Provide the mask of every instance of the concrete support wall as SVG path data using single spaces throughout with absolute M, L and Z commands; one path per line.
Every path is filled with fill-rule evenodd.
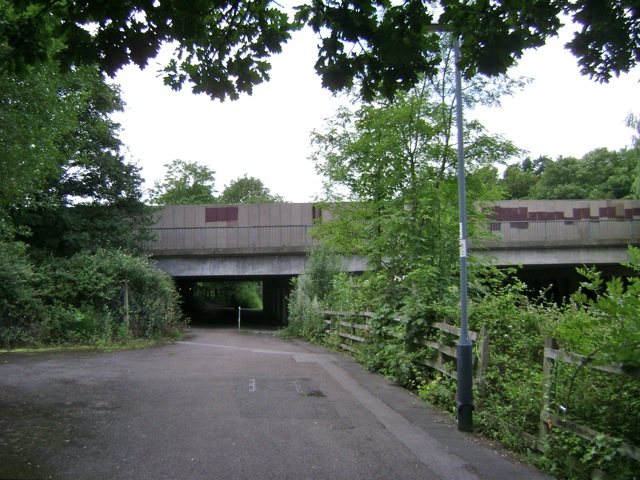
M 268 278 L 263 281 L 263 307 L 266 319 L 270 323 L 275 323 L 281 325 L 286 325 L 288 320 L 288 310 L 287 306 L 288 298 L 291 292 L 291 276 L 284 278 Z

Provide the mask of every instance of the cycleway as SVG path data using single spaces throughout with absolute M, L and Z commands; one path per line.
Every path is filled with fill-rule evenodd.
M 113 352 L 53 353 L 0 353 L 0 478 L 103 479 L 427 479 L 549 479 L 534 468 L 514 461 L 510 455 L 475 434 L 459 432 L 452 419 L 428 407 L 417 397 L 380 376 L 367 372 L 349 357 L 297 340 L 288 340 L 262 333 L 238 332 L 232 329 L 194 329 L 181 341 L 149 349 Z

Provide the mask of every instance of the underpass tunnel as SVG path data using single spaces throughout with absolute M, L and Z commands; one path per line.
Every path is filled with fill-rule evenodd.
M 276 276 L 272 277 L 173 277 L 182 302 L 183 311 L 193 325 L 206 326 L 233 326 L 237 324 L 239 314 L 241 323 L 246 327 L 275 327 L 287 325 L 288 313 L 287 303 L 291 290 L 291 276 Z
M 528 265 L 520 267 L 516 272 L 515 276 L 527 286 L 527 294 L 533 301 L 542 299 L 560 304 L 567 302 L 573 294 L 579 290 L 582 282 L 586 280 L 576 269 L 593 267 L 601 273 L 601 278 L 605 281 L 609 281 L 614 277 L 625 279 L 633 274 L 631 269 L 619 264 L 612 264 L 582 265 L 568 264 L 566 265 L 550 265 L 544 266 Z M 585 289 L 584 293 L 591 297 L 591 292 Z

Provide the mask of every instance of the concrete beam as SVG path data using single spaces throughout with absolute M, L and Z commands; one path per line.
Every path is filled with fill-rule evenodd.
M 306 255 L 284 255 L 282 256 L 266 256 L 244 257 L 237 256 L 229 257 L 162 257 L 154 259 L 160 269 L 175 277 L 222 277 L 283 276 L 300 275 L 304 270 L 307 259 Z
M 295 276 L 303 273 L 308 259 L 305 253 L 300 255 L 267 255 L 245 256 L 213 256 L 209 257 L 201 255 L 188 257 L 182 256 L 158 256 L 152 257 L 159 268 L 174 277 L 258 277 L 281 276 Z M 362 272 L 366 270 L 366 259 L 357 257 L 350 257 L 345 260 L 346 269 L 351 272 Z
M 592 248 L 577 247 L 569 248 L 550 248 L 506 249 L 473 252 L 474 256 L 484 259 L 493 259 L 496 266 L 519 265 L 583 265 L 598 264 L 596 265 L 617 264 L 629 261 L 626 246 L 612 247 Z

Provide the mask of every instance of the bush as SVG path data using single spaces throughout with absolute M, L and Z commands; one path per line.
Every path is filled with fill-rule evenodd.
M 15 348 L 22 345 L 32 343 L 39 343 L 46 334 L 43 328 L 44 307 L 37 289 L 38 276 L 26 253 L 26 246 L 18 242 L 0 242 L 0 296 L 0 348 Z
M 90 344 L 105 344 L 139 338 L 151 339 L 174 334 L 181 326 L 183 321 L 178 308 L 178 296 L 170 277 L 155 267 L 146 257 L 133 255 L 117 250 L 99 250 L 93 253 L 81 252 L 69 258 L 50 257 L 39 267 L 32 266 L 25 255 L 10 256 L 3 252 L 4 262 L 12 258 L 16 273 L 13 290 L 22 290 L 21 294 L 6 292 L 3 299 L 4 313 L 0 333 L 1 348 L 75 343 Z M 128 309 L 124 304 L 125 291 L 128 293 Z M 25 304 L 31 308 L 24 309 Z
M 586 278 L 581 284 L 581 289 L 572 296 L 573 303 L 569 305 L 567 314 L 550 326 L 550 334 L 565 348 L 579 354 L 590 356 L 598 363 L 617 363 L 633 367 L 640 367 L 640 249 L 629 246 L 628 253 L 631 261 L 625 265 L 635 274 L 625 279 L 614 278 L 606 283 L 601 277 L 601 273 L 592 268 L 577 269 Z
M 283 334 L 290 336 L 300 337 L 313 342 L 323 343 L 325 335 L 326 325 L 323 318 L 321 306 L 316 297 L 310 298 L 306 293 L 302 285 L 307 279 L 300 277 L 292 281 L 293 291 L 288 303 L 289 309 L 289 319 L 288 326 L 282 330 Z
M 333 289 L 334 282 L 344 271 L 341 258 L 324 247 L 318 246 L 311 251 L 304 273 L 292 281 L 292 293 L 288 300 L 289 317 L 288 326 L 282 330 L 282 335 L 299 336 L 307 340 L 323 343 L 326 336 L 325 331 L 327 327 L 323 319 L 322 310 L 329 308 L 330 296 Z
M 42 287 L 55 304 L 68 306 L 83 313 L 86 318 L 77 325 L 86 330 L 90 337 L 92 332 L 105 342 L 126 338 L 146 338 L 150 339 L 169 334 L 181 325 L 182 320 L 178 308 L 178 296 L 171 278 L 166 274 L 155 267 L 146 257 L 133 255 L 116 250 L 100 250 L 95 253 L 81 252 L 68 259 L 53 259 L 43 267 L 48 281 Z M 128 309 L 124 309 L 125 295 L 128 295 Z M 75 330 L 64 329 L 69 333 Z

